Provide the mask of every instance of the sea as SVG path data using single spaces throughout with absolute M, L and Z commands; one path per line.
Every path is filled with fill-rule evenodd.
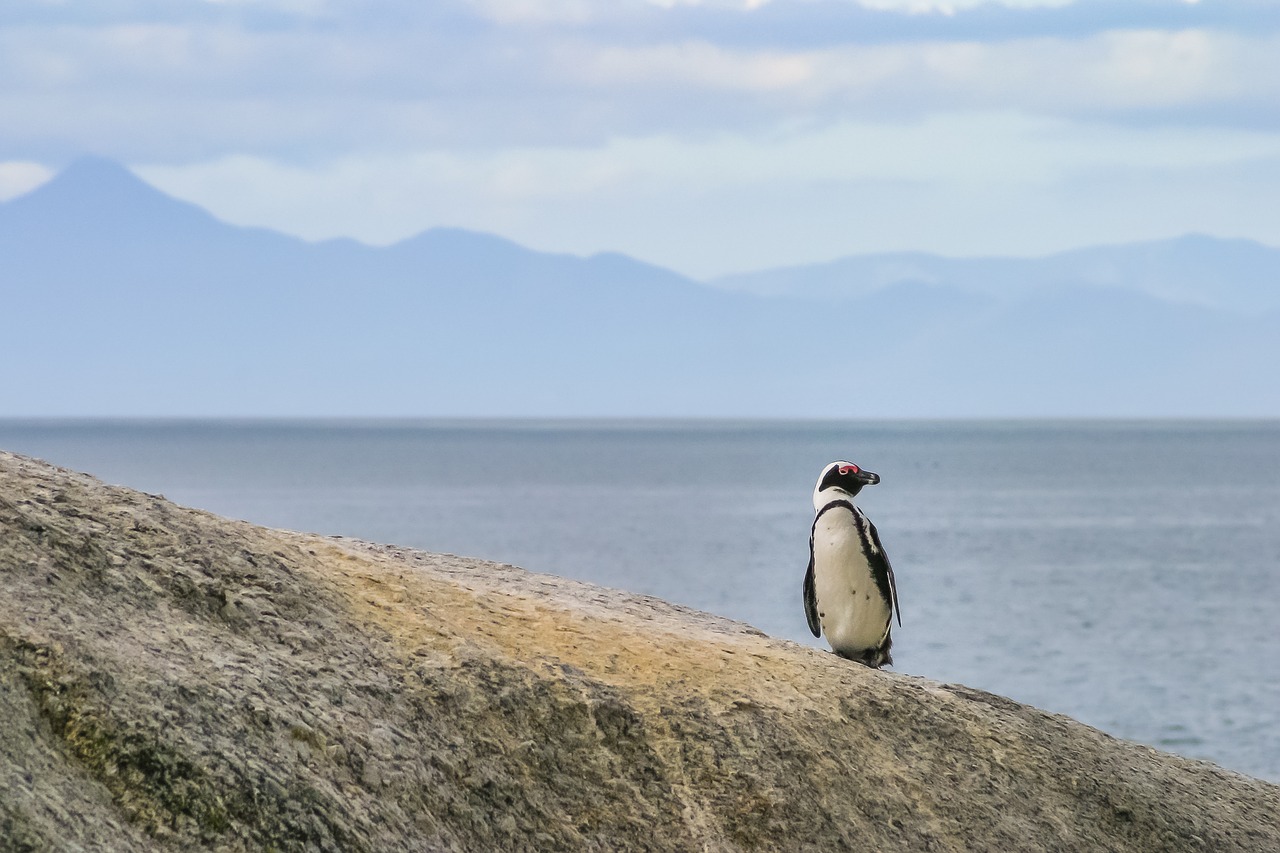
M 1116 736 L 1280 783 L 1280 421 L 864 421 L 834 422 L 630 420 L 314 420 L 0 420 L 0 447 L 220 514 L 265 525 L 478 557 L 659 597 L 748 623 L 769 634 L 825 649 L 807 630 L 801 599 L 815 479 L 825 463 L 843 458 L 881 475 L 881 484 L 864 489 L 857 502 L 876 525 L 896 573 L 903 625 L 894 629 L 896 671 L 987 690 L 1083 721 Z

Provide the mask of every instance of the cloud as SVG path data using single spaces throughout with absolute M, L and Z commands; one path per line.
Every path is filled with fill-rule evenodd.
M 1234 129 L 1121 127 L 1007 113 L 959 113 L 900 123 L 845 122 L 821 127 L 800 126 L 753 136 L 735 134 L 690 138 L 663 135 L 615 140 L 596 146 L 526 147 L 344 158 L 306 168 L 258 158 L 234 158 L 188 167 L 147 166 L 141 173 L 172 193 L 201 202 L 231 221 L 277 227 L 316 239 L 344 235 L 385 244 L 438 224 L 501 232 L 537 248 L 582 253 L 614 248 L 697 275 L 888 248 L 923 248 L 955 254 L 1047 251 L 1068 248 L 1079 241 L 1112 242 L 1197 230 L 1228 234 L 1261 233 L 1280 243 L 1280 213 L 1269 212 L 1268 193 L 1280 193 L 1280 133 Z M 1244 175 L 1258 176 L 1242 193 Z
M 1157 214 L 1126 201 L 1126 215 L 1180 230 L 1226 228 L 1260 237 L 1276 233 L 1267 209 L 1229 211 L 1212 183 L 1274 187 L 1275 137 L 1280 131 L 1280 5 L 1236 0 L 1191 5 L 1177 0 L 1011 2 L 879 0 L 440 0 L 418 4 L 386 0 L 117 0 L 59 6 L 16 0 L 0 9 L 0 159 L 53 166 L 87 151 L 145 165 L 144 174 L 236 221 L 265 224 L 314 237 L 347 234 L 382 243 L 439 223 L 498 231 L 548 249 L 620 248 L 692 270 L 710 270 L 725 257 L 831 256 L 854 246 L 917 244 L 938 249 L 1045 246 L 1092 233 L 1105 181 L 1165 202 Z M 1213 216 L 1170 197 L 1170 186 L 1216 199 Z M 985 235 L 965 220 L 964 209 L 1002 224 Z M 1032 209 L 1058 234 L 1033 238 Z M 1043 197 L 1076 206 L 1056 217 L 1042 208 Z
M 38 163 L 26 162 L 0 162 L 0 203 L 32 190 L 52 177 L 53 173 L 50 169 Z
M 1023 9 L 1036 8 L 1059 8 L 1071 5 L 1076 0 L 859 0 L 858 5 L 871 9 L 904 12 L 917 15 L 934 13 L 952 16 L 961 10 L 969 10 L 986 5 Z
M 342 158 L 309 168 L 259 158 L 237 157 L 191 166 L 144 166 L 142 173 L 185 195 L 212 196 L 215 187 L 226 187 L 226 197 L 250 197 L 244 190 L 256 184 L 288 184 L 283 196 L 293 196 L 310 186 L 336 186 L 362 194 L 400 174 L 404 200 L 464 197 L 498 205 L 613 194 L 678 193 L 682 187 L 708 193 L 739 187 L 868 181 L 946 185 L 1037 187 L 1120 170 L 1149 174 L 1218 168 L 1280 159 L 1280 132 L 1202 128 L 1146 128 L 1080 123 L 1016 113 L 954 113 L 903 123 L 844 122 L 823 126 L 800 126 L 752 136 L 733 134 L 688 138 L 665 135 L 616 139 L 596 146 L 539 146 L 457 151 L 443 149 L 400 155 Z M 362 235 L 378 243 L 408 235 L 367 231 Z M 354 222 L 336 228 L 335 233 L 353 233 Z M 353 219 L 363 219 L 366 213 L 353 205 Z
M 797 89 L 812 81 L 815 72 L 814 58 L 803 53 L 749 52 L 726 50 L 706 42 L 689 41 L 639 47 L 595 46 L 575 51 L 570 64 L 564 71 L 570 85 L 594 89 L 614 87 L 680 87 L 690 91 L 725 92 L 774 92 Z
M 0 33 L 0 105 L 7 119 L 0 133 L 0 157 L 68 156 L 88 149 L 129 160 L 186 161 L 249 153 L 270 157 L 330 158 L 353 152 L 404 152 L 445 147 L 599 144 L 618 137 L 756 132 L 802 122 L 903 120 L 956 111 L 1022 111 L 1092 120 L 1280 127 L 1280 34 L 1249 35 L 1210 29 L 1105 31 L 1081 38 L 1037 37 L 989 41 L 929 39 L 815 47 L 747 46 L 696 37 L 609 40 L 564 25 L 537 32 L 472 21 L 471 31 L 451 17 L 444 29 L 350 30 L 334 24 L 249 30 L 230 21 L 4 28 Z

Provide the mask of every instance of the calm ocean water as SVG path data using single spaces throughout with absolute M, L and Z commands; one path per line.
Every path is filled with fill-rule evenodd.
M 877 525 L 897 573 L 904 627 L 895 630 L 896 670 L 979 687 L 1079 719 L 1107 732 L 1280 782 L 1280 422 L 860 422 L 850 423 L 622 422 L 0 422 L 0 446 L 214 512 L 268 525 L 482 557 L 658 596 L 751 623 L 770 634 L 819 645 L 807 632 L 800 600 L 814 479 L 825 462 L 844 457 L 882 475 L 882 484 L 864 491 L 858 502 Z

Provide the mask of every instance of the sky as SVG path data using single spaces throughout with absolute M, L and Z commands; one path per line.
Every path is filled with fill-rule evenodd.
M 950 255 L 1035 255 L 1087 245 L 1205 233 L 1280 245 L 1280 5 L 1260 0 L 1063 0 L 1008 2 L 913 0 L 65 0 L 6 0 L 0 7 L 0 201 L 33 188 L 81 154 L 117 159 L 157 186 L 237 224 L 268 226 L 309 239 L 349 236 L 381 246 L 438 225 L 497 233 L 536 249 L 584 254 L 617 250 L 699 278 L 871 252 L 920 249 Z

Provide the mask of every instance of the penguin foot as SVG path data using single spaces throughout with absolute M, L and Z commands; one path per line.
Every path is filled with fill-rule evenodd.
M 892 665 L 893 661 L 888 644 L 879 648 L 867 649 L 855 655 L 833 650 L 833 653 L 840 657 L 863 665 L 873 669 L 879 669 L 884 666 Z

